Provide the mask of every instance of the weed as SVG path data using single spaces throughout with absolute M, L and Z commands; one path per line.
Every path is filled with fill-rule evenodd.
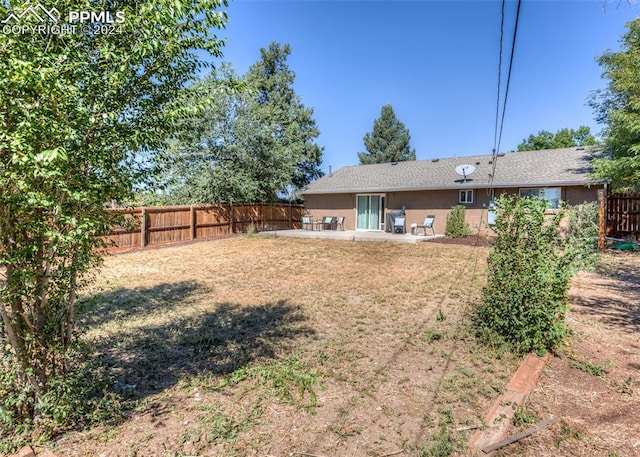
M 528 407 L 524 406 L 520 406 L 516 409 L 513 420 L 513 425 L 517 427 L 528 425 L 536 423 L 538 419 L 534 412 L 529 409 Z
M 179 443 L 181 449 L 188 441 L 196 445 L 203 449 L 208 445 L 216 443 L 227 443 L 235 441 L 241 433 L 250 429 L 255 426 L 263 413 L 263 409 L 259 403 L 253 405 L 246 413 L 234 407 L 232 412 L 227 412 L 221 403 L 215 401 L 214 403 L 200 406 L 200 409 L 206 413 L 196 428 L 192 428 L 186 431 L 182 436 Z M 184 455 L 181 452 L 174 455 Z
M 316 388 L 323 387 L 317 377 L 317 373 L 310 370 L 298 356 L 292 356 L 284 359 L 271 360 L 264 364 L 253 367 L 244 367 L 232 373 L 219 383 L 217 390 L 230 385 L 235 385 L 247 379 L 253 379 L 259 387 L 266 388 L 271 395 L 275 397 L 278 402 L 289 403 L 308 410 L 316 405 L 317 401 Z M 307 393 L 309 398 L 308 402 L 303 402 Z M 297 394 L 292 393 L 293 389 Z
M 587 361 L 574 361 L 569 364 L 570 368 L 571 367 L 598 377 L 602 377 L 606 372 L 603 366 Z
M 629 376 L 622 384 L 622 385 L 618 391 L 622 394 L 629 395 L 633 395 L 633 386 L 635 382 L 633 377 Z
M 580 440 L 582 435 L 580 431 L 575 430 L 569 427 L 567 424 L 563 423 L 560 430 L 560 436 L 556 439 L 555 444 L 555 448 L 560 448 L 562 443 L 570 439 Z
M 446 320 L 446 316 L 443 312 L 441 308 L 438 308 L 436 316 L 436 322 L 442 322 Z
M 249 237 L 253 237 L 258 231 L 254 223 L 253 222 L 249 224 L 246 229 L 246 235 Z
M 425 333 L 425 337 L 424 335 L 425 340 L 429 343 L 443 339 L 443 334 L 441 333 L 433 327 L 430 327 Z
M 423 443 L 419 453 L 419 457 L 447 457 L 452 455 L 464 447 L 464 440 L 461 434 L 449 429 L 454 423 L 453 410 L 449 407 L 444 407 L 439 410 L 442 415 L 438 425 L 438 432 L 431 437 L 427 442 Z

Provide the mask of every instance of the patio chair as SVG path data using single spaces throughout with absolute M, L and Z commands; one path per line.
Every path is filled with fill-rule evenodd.
M 313 230 L 313 222 L 311 216 L 303 216 L 302 219 L 302 225 L 301 229 L 303 230 L 307 229 L 308 230 Z
M 338 228 L 342 231 L 344 231 L 344 223 L 345 217 L 339 217 L 337 220 L 337 228 Z
M 396 233 L 400 232 L 403 234 L 407 233 L 406 232 L 405 221 L 405 217 L 403 216 L 396 216 L 394 221 L 393 224 L 393 228 L 392 233 Z
M 423 222 L 422 227 L 424 231 L 424 236 L 427 236 L 427 229 L 431 229 L 433 233 L 434 237 L 436 235 L 434 227 L 435 215 L 427 215 Z
M 336 225 L 337 218 L 335 217 L 329 216 L 325 216 L 324 218 L 323 216 L 322 227 L 323 229 L 334 230 L 336 229 Z

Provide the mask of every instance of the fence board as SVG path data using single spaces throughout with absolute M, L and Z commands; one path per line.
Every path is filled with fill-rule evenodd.
M 109 250 L 115 250 L 172 243 L 196 239 L 208 239 L 222 237 L 235 233 L 245 233 L 251 224 L 258 230 L 278 230 L 300 228 L 300 221 L 305 209 L 302 205 L 272 204 L 246 204 L 244 205 L 208 205 L 134 208 L 112 210 L 124 214 L 127 222 L 124 226 L 114 227 L 111 233 L 102 238 L 108 243 Z
M 615 193 L 607 196 L 606 234 L 610 237 L 621 238 L 629 238 L 640 239 L 640 193 Z

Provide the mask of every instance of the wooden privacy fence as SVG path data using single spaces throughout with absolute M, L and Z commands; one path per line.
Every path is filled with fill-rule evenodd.
M 125 214 L 125 223 L 121 226 L 114 228 L 110 234 L 104 237 L 110 250 L 157 245 L 190 240 L 221 237 L 245 232 L 252 223 L 256 230 L 277 230 L 299 228 L 304 209 L 303 205 L 273 204 L 246 204 L 244 205 L 205 205 L 158 207 L 142 207 L 130 209 L 120 209 L 112 210 Z
M 640 241 L 640 193 L 612 193 L 607 196 L 606 207 L 606 236 L 614 238 L 632 238 Z

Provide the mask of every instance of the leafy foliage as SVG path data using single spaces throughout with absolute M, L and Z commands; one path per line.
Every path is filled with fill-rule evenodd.
M 604 139 L 612 155 L 610 159 L 606 158 L 594 161 L 596 178 L 611 180 L 613 189 L 617 191 L 640 191 L 640 80 L 637 76 L 640 72 L 640 18 L 627 23 L 628 31 L 622 38 L 619 52 L 606 51 L 598 60 L 603 72 L 602 76 L 609 81 L 607 88 L 593 92 L 590 105 L 595 111 L 598 122 L 605 124 Z
M 497 199 L 496 239 L 488 259 L 489 270 L 487 287 L 483 291 L 481 300 L 475 310 L 475 322 L 480 334 L 488 341 L 509 346 L 517 352 L 544 351 L 553 349 L 561 343 L 567 332 L 564 317 L 567 307 L 569 282 L 572 273 L 570 256 L 563 249 L 564 242 L 559 233 L 560 222 L 565 213 L 562 209 L 549 220 L 545 218 L 546 201 L 542 200 L 506 195 Z
M 15 427 L 21 420 L 36 423 L 52 416 L 57 424 L 77 422 L 72 407 L 64 414 L 52 396 L 52 392 L 65 403 L 68 396 L 85 394 L 82 389 L 62 387 L 77 367 L 74 358 L 76 293 L 90 278 L 89 271 L 100 262 L 100 236 L 117 218 L 106 210 L 104 204 L 126 200 L 134 184 L 141 181 L 147 171 L 138 166 L 137 155 L 160 148 L 175 119 L 191 108 L 177 108 L 172 104 L 201 64 L 196 48 L 218 56 L 221 43 L 212 32 L 226 23 L 226 15 L 214 10 L 223 4 L 220 0 L 145 1 L 113 3 L 112 8 L 124 11 L 123 33 L 103 34 L 86 31 L 62 35 L 0 35 L 0 189 L 0 266 L 6 268 L 0 286 L 0 310 L 3 326 L 0 336 L 0 356 L 11 377 L 3 377 L 4 388 L 10 390 L 18 402 L 3 413 Z M 49 2 L 61 12 L 85 10 L 91 5 L 81 1 Z M 0 16 L 6 17 L 13 7 L 13 3 L 1 2 Z M 2 434 L 6 433 L 7 421 L 1 422 Z M 34 17 L 24 16 L 23 22 L 36 21 Z
M 359 152 L 358 155 L 361 164 L 385 163 L 412 160 L 416 159 L 415 149 L 411 148 L 410 143 L 410 135 L 408 130 L 402 122 L 398 120 L 391 105 L 383 105 L 380 118 L 374 120 L 373 131 L 367 133 L 363 139 L 367 152 Z
M 465 212 L 465 205 L 455 205 L 447 215 L 446 222 L 445 234 L 447 237 L 456 238 L 472 235 L 473 233 L 466 219 Z
M 2 353 L 0 376 L 0 453 L 13 453 L 20 447 L 30 442 L 30 434 L 37 430 L 42 438 L 49 438 L 55 433 L 70 427 L 80 427 L 101 424 L 118 424 L 122 419 L 121 404 L 119 398 L 108 390 L 111 380 L 107 371 L 96 362 L 88 359 L 86 351 L 65 354 L 72 365 L 66 372 L 50 377 L 47 390 L 43 394 L 38 403 L 34 403 L 33 388 L 20 382 L 20 376 L 14 354 L 6 351 Z M 37 422 L 27 418 L 33 415 L 34 410 L 38 413 Z
M 517 151 L 529 151 L 549 149 L 596 145 L 599 144 L 598 140 L 592 135 L 588 126 L 580 126 L 577 130 L 565 128 L 558 130 L 555 134 L 545 130 L 540 131 L 535 135 L 532 134 L 519 145 Z
M 169 184 L 164 202 L 183 204 L 276 201 L 281 193 L 301 188 L 321 175 L 322 148 L 314 143 L 319 134 L 311 108 L 306 108 L 293 88 L 295 75 L 286 62 L 291 52 L 289 44 L 271 43 L 268 49 L 261 49 L 261 59 L 252 66 L 246 76 L 241 79 L 241 90 L 234 90 L 233 81 L 240 80 L 228 63 L 213 71 L 210 75 L 192 86 L 187 96 L 179 103 L 196 107 L 198 112 L 183 121 L 179 134 L 170 143 L 167 153 L 163 157 L 168 166 L 165 176 Z
M 570 256 L 574 270 L 578 271 L 586 269 L 590 270 L 595 268 L 599 260 L 598 242 L 599 234 L 599 227 L 598 223 L 599 217 L 597 203 L 591 202 L 576 206 L 569 207 L 569 229 L 566 247 L 569 256 Z

